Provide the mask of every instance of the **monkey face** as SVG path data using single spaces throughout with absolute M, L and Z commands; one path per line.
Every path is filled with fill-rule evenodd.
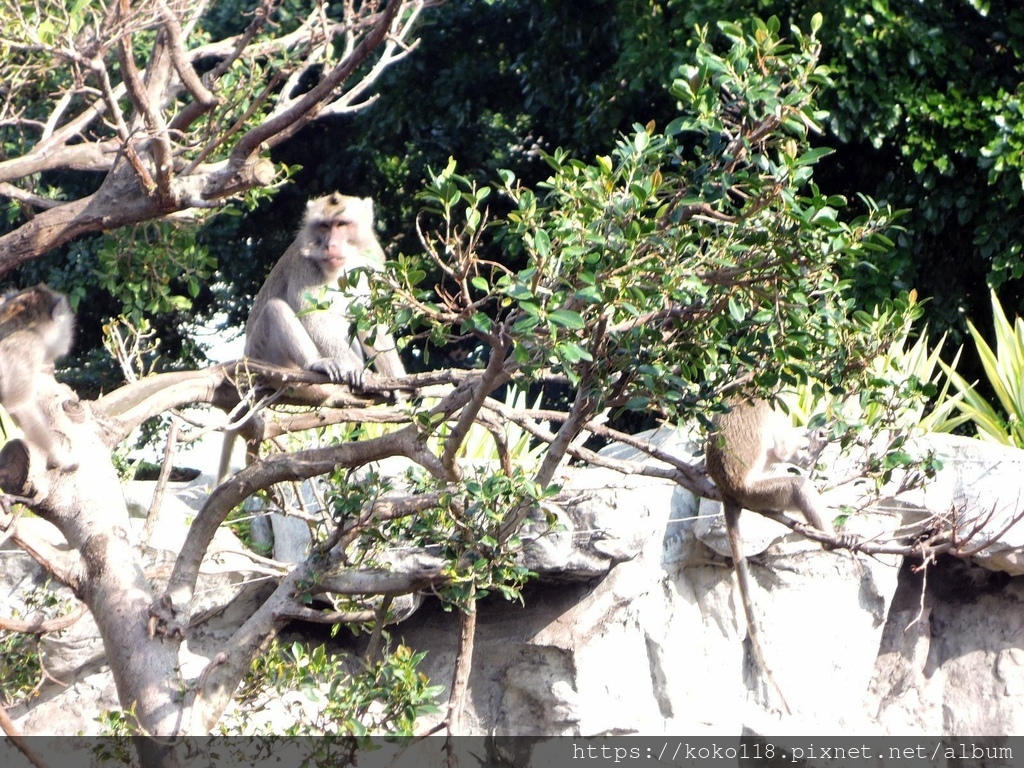
M 319 220 L 313 228 L 314 249 L 325 272 L 336 276 L 341 274 L 356 254 L 353 245 L 355 234 L 355 222 L 344 218 L 337 218 L 329 220 Z
M 373 208 L 371 200 L 345 196 L 336 193 L 310 202 L 307 208 L 307 220 L 308 245 L 303 254 L 317 262 L 327 281 L 333 282 L 350 269 L 383 261 L 383 254 L 373 229 Z

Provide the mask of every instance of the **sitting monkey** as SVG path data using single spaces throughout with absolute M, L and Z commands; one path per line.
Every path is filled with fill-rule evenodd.
M 326 288 L 337 289 L 339 279 L 355 268 L 377 269 L 383 264 L 384 255 L 375 235 L 372 200 L 333 193 L 309 202 L 300 232 L 272 270 L 256 297 L 246 327 L 245 353 L 252 358 L 283 367 L 296 367 L 325 374 L 333 383 L 344 383 L 357 388 L 362 385 L 366 359 L 371 356 L 377 373 L 388 377 L 402 376 L 405 372 L 393 339 L 385 328 L 379 327 L 371 334 L 351 335 L 350 295 L 335 292 L 331 297 L 331 308 L 326 311 L 312 309 L 306 295 L 318 296 Z
M 374 367 L 381 376 L 398 377 L 406 374 L 393 338 L 386 328 L 379 326 L 370 334 L 352 334 L 351 295 L 337 291 L 340 279 L 356 268 L 380 269 L 385 259 L 375 234 L 372 199 L 344 196 L 336 192 L 308 202 L 302 225 L 295 239 L 275 265 L 255 298 L 246 326 L 245 355 L 277 366 L 298 368 L 324 374 L 333 382 L 359 388 L 363 383 L 367 357 L 372 357 Z M 228 474 L 233 437 L 230 433 L 224 442 L 218 477 L 221 482 Z M 332 303 L 329 310 L 313 309 L 306 295 L 319 296 L 325 289 L 335 289 L 327 295 Z

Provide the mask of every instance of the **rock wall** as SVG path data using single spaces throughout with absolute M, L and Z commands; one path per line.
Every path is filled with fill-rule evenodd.
M 1024 733 L 1024 578 L 993 569 L 1019 562 L 1018 529 L 1004 527 L 1021 509 L 1023 451 L 941 436 L 930 442 L 945 459 L 945 468 L 927 488 L 884 499 L 850 527 L 863 535 L 920 522 L 935 513 L 985 520 L 974 542 L 991 542 L 977 557 L 986 567 L 946 555 L 925 570 L 894 556 L 871 558 L 843 551 L 828 552 L 749 512 L 743 518 L 744 536 L 753 558 L 754 600 L 767 661 L 793 713 L 783 716 L 752 662 L 730 562 L 714 550 L 728 552 L 715 504 L 701 503 L 674 485 L 592 469 L 574 472 L 567 488 L 576 500 L 565 508 L 574 541 L 612 553 L 607 574 L 576 584 L 545 583 L 527 591 L 525 607 L 492 600 L 481 608 L 465 726 L 471 733 L 496 735 L 735 734 L 746 732 L 779 735 L 1000 735 Z M 442 611 L 426 609 L 401 626 L 401 636 L 416 649 L 428 651 L 425 671 L 434 681 L 450 683 L 458 619 Z
M 566 478 L 566 498 L 555 511 L 564 525 L 558 531 L 528 530 L 528 562 L 542 577 L 525 591 L 525 606 L 492 598 L 482 603 L 463 730 L 485 735 L 721 735 L 751 732 L 772 735 L 998 735 L 1024 732 L 1024 576 L 1019 576 L 1022 531 L 1010 524 L 1021 505 L 1024 452 L 943 437 L 930 443 L 945 457 L 945 469 L 926 489 L 890 495 L 849 524 L 860 535 L 875 536 L 903 525 L 922 527 L 932 515 L 958 515 L 975 534 L 976 563 L 944 556 L 924 571 L 902 559 L 829 552 L 750 512 L 742 517 L 766 659 L 793 712 L 784 716 L 751 660 L 744 622 L 717 508 L 672 484 L 598 469 L 573 470 Z M 60 669 L 67 689 L 48 682 L 30 708 L 11 712 L 27 733 L 96 733 L 95 711 L 112 705 L 112 686 L 95 636 L 82 658 L 59 654 L 59 637 L 48 645 L 48 665 Z M 459 620 L 427 598 L 422 609 L 391 631 L 414 648 L 428 652 L 423 670 L 435 683 L 451 684 Z M 211 559 L 203 570 L 225 597 L 247 575 L 235 541 L 225 535 L 221 558 Z M 184 500 L 196 493 L 184 488 L 159 524 L 180 526 L 153 538 L 162 543 L 178 541 L 189 519 Z M 222 621 L 217 637 L 189 639 L 196 670 L 206 663 L 205 639 L 219 643 L 252 607 L 252 602 Z M 8 564 L 5 595 L 34 576 Z M 688 446 L 676 433 L 659 432 L 650 438 L 685 454 Z M 830 505 L 851 502 L 849 490 L 830 495 Z M 140 507 L 148 506 L 144 489 L 134 488 Z M 28 560 L 20 554 L 5 562 Z
M 636 548 L 634 558 L 614 564 L 606 576 L 584 584 L 545 584 L 527 591 L 525 607 L 492 600 L 480 610 L 466 726 L 470 732 L 515 735 L 711 734 L 773 729 L 781 724 L 743 643 L 746 632 L 729 562 L 701 543 L 694 533 L 694 501 L 672 486 L 591 469 L 574 476 L 572 490 L 585 492 L 587 511 L 603 506 L 589 521 L 607 540 Z M 869 689 L 891 598 L 897 589 L 898 564 L 829 553 L 800 541 L 790 541 L 752 562 L 756 610 L 762 618 L 764 653 L 794 714 L 784 726 L 800 733 L 861 731 L 871 722 Z M 448 613 L 422 611 L 399 628 L 406 642 L 428 653 L 425 672 L 435 681 L 450 682 L 458 621 Z M 601 527 L 614 516 L 614 528 Z

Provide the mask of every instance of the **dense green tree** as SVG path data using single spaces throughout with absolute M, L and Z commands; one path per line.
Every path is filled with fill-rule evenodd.
M 352 303 L 353 321 L 365 332 L 382 320 L 405 326 L 442 346 L 467 340 L 479 349 L 479 366 L 441 369 L 383 382 L 370 374 L 360 392 L 324 382 L 319 374 L 249 363 L 141 376 L 101 397 L 84 398 L 40 374 L 38 399 L 48 425 L 68 442 L 71 462 L 51 469 L 32 446 L 10 439 L 0 453 L 4 524 L 11 536 L 84 602 L 97 622 L 123 710 L 117 724 L 126 732 L 160 738 L 137 740 L 144 767 L 184 765 L 189 746 L 164 737 L 207 733 L 216 726 L 256 662 L 242 695 L 263 685 L 278 663 L 258 657 L 291 618 L 353 625 L 384 622 L 394 596 L 431 593 L 462 610 L 463 633 L 446 726 L 455 735 L 471 652 L 476 600 L 489 591 L 516 598 L 526 577 L 519 527 L 560 491 L 555 478 L 568 458 L 638 474 L 667 478 L 703 496 L 717 495 L 692 458 L 668 455 L 607 425 L 606 416 L 625 410 L 679 423 L 706 413 L 735 391 L 766 395 L 807 383 L 816 396 L 842 397 L 849 387 L 867 404 L 878 389 L 888 394 L 879 404 L 890 416 L 914 382 L 888 382 L 868 364 L 904 332 L 918 309 L 911 293 L 885 303 L 875 315 L 858 310 L 844 275 L 872 254 L 891 251 L 889 209 L 823 192 L 814 175 L 831 150 L 811 144 L 827 115 L 815 100 L 830 78 L 820 66 L 819 17 L 783 42 L 776 19 L 702 28 L 667 88 L 676 109 L 660 122 L 636 123 L 599 153 L 536 152 L 546 170 L 461 173 L 454 159 L 433 171 L 418 197 L 422 250 L 397 255 L 387 270 L 371 276 L 369 297 Z M 219 425 L 247 431 L 254 452 L 270 451 L 212 489 L 193 519 L 167 578 L 148 579 L 109 452 L 141 423 L 186 405 L 209 404 L 228 412 L 244 400 L 236 421 Z M 217 610 L 197 610 L 198 577 L 212 540 L 235 508 L 276 485 L 322 476 L 329 487 L 307 559 L 281 568 L 269 595 L 202 666 L 187 662 L 186 631 Z M 379 727 L 408 731 L 436 691 L 415 674 L 416 656 L 404 651 L 382 663 L 377 632 L 351 678 L 321 656 L 284 662 L 346 688 L 318 729 L 358 737 L 376 712 Z M 76 227 L 103 223 L 77 217 L 91 205 L 167 235 L 164 205 L 205 200 L 175 197 L 176 185 L 195 182 L 186 165 L 154 166 L 153 145 L 114 133 L 103 139 L 140 162 L 111 168 L 95 197 L 55 204 L 46 213 L 70 205 Z M 191 241 L 135 259 L 160 238 L 132 229 L 99 276 L 125 275 L 129 298 L 140 283 L 161 286 L 181 268 L 172 258 Z M 531 409 L 504 402 L 496 395 L 510 382 L 539 388 L 554 382 L 570 393 L 559 408 Z M 138 34 L 154 58 L 176 35 L 168 4 L 156 2 Z M 8 510 L 22 503 L 59 530 L 70 546 L 59 550 L 35 540 Z M 8 260 L 31 259 L 36 243 L 18 238 L 25 230 L 54 243 L 69 233 L 47 231 L 33 218 L 2 238 Z M 627 462 L 597 455 L 581 444 L 586 434 L 623 441 L 661 459 Z M 275 207 L 235 229 L 238 262 L 273 236 L 252 222 L 272 222 Z M 292 453 L 275 451 L 284 433 L 332 428 L 322 444 Z M 181 105 L 137 94 L 125 102 L 134 119 L 158 105 L 173 114 Z M 369 467 L 400 455 L 410 467 L 401 477 L 384 477 Z M 357 179 L 323 163 L 306 168 L 328 185 Z M 472 435 L 495 447 L 492 463 L 466 454 Z M 111 208 L 107 184 L 142 197 Z M 46 161 L 30 140 L 11 161 Z M 514 456 L 505 435 L 513 427 L 530 436 Z M 281 124 L 265 113 L 250 128 L 258 136 Z M 14 188 L 11 197 L 43 207 L 42 194 Z M 126 28 L 108 40 L 130 57 Z M 904 454 L 879 445 L 887 469 Z M 380 29 L 389 3 L 360 29 Z M 312 43 L 304 56 L 324 55 L 327 49 Z M 873 553 L 887 547 L 867 541 L 861 551 Z M 155 133 L 176 146 L 177 132 Z M 825 532 L 807 534 L 835 545 Z
M 836 150 L 817 173 L 824 191 L 848 194 L 864 192 L 906 211 L 895 249 L 850 272 L 865 307 L 897 291 L 913 287 L 930 300 L 925 309 L 933 326 L 960 331 L 963 314 L 984 318 L 989 312 L 987 282 L 1000 288 L 1008 306 L 1018 306 L 1022 275 L 1024 140 L 1020 85 L 1024 77 L 1024 7 L 1013 0 L 936 0 L 846 0 L 823 9 L 822 60 L 833 72 L 836 86 L 821 95 L 831 117 L 814 143 Z M 339 163 L 312 162 L 302 146 L 287 147 L 289 161 L 306 166 L 314 188 L 344 182 L 370 190 L 380 199 L 389 231 L 409 251 L 414 194 L 428 167 L 439 168 L 453 155 L 469 175 L 502 166 L 534 181 L 547 172 L 536 151 L 565 147 L 587 157 L 607 150 L 607 136 L 628 131 L 632 122 L 668 122 L 675 102 L 663 84 L 693 52 L 695 24 L 775 14 L 783 23 L 804 26 L 821 5 L 797 0 L 600 0 L 596 1 L 496 0 L 443 7 L 425 26 L 420 55 L 388 74 L 387 96 L 369 112 L 335 125 L 319 124 L 303 140 L 306 147 Z
M 693 51 L 695 24 L 767 14 L 804 27 L 819 6 L 802 0 L 484 0 L 472 3 L 448 3 L 426 15 L 417 52 L 379 78 L 381 98 L 362 113 L 320 119 L 274 150 L 272 158 L 296 170 L 292 184 L 246 219 L 218 217 L 197 238 L 197 254 L 220 264 L 217 272 L 185 270 L 161 291 L 191 300 L 187 316 L 166 305 L 154 319 L 174 358 L 189 332 L 185 319 L 207 323 L 215 310 L 226 310 L 229 322 L 238 328 L 265 273 L 289 241 L 304 198 L 335 188 L 376 197 L 383 235 L 397 252 L 415 252 L 415 195 L 428 175 L 455 156 L 464 172 L 480 179 L 500 167 L 534 182 L 548 173 L 539 153 L 565 147 L 585 157 L 608 151 L 610 136 L 628 132 L 633 121 L 664 125 L 674 114 L 675 101 L 664 85 Z M 1020 307 L 1024 125 L 1021 96 L 1024 7 L 1013 0 L 936 0 L 846 0 L 823 10 L 822 59 L 834 72 L 835 86 L 821 95 L 831 117 L 815 143 L 837 150 L 819 169 L 818 180 L 826 192 L 867 194 L 907 211 L 893 251 L 850 273 L 864 307 L 909 286 L 931 300 L 925 307 L 933 327 L 957 330 L 964 313 L 984 324 L 989 308 L 986 281 L 999 288 L 1006 307 Z M 87 312 L 98 312 L 100 321 L 132 305 L 112 284 L 125 285 L 115 269 L 107 285 L 97 276 L 118 265 L 101 261 L 104 239 L 80 239 L 14 276 L 20 285 L 41 279 L 89 293 Z M 244 29 L 247 3 L 225 0 L 214 5 L 203 29 L 215 39 Z M 46 173 L 43 179 L 71 196 L 96 187 L 97 176 Z M 281 3 L 282 27 L 294 26 L 298 4 Z M 97 347 L 100 337 L 87 331 L 82 347 Z

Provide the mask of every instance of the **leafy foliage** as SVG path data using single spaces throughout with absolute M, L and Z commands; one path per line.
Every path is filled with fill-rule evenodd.
M 1019 301 L 1022 238 L 1020 89 L 1024 9 L 1016 0 L 915 2 L 911 0 L 844 0 L 826 8 L 800 0 L 601 0 L 597 3 L 506 0 L 500 3 L 447 5 L 428 21 L 419 56 L 391 74 L 389 95 L 376 114 L 313 137 L 320 153 L 342 138 L 351 143 L 339 168 L 315 162 L 304 177 L 316 181 L 328 174 L 349 174 L 353 183 L 377 188 L 383 214 L 408 252 L 414 212 L 409 201 L 427 167 L 440 168 L 454 154 L 464 175 L 477 181 L 497 167 L 509 168 L 530 187 L 542 177 L 541 153 L 562 145 L 578 158 L 603 153 L 607 136 L 639 122 L 667 125 L 677 108 L 663 84 L 694 53 L 694 25 L 708 25 L 716 36 L 715 22 L 776 14 L 786 35 L 791 24 L 808 30 L 812 14 L 822 10 L 821 61 L 831 69 L 834 86 L 821 94 L 820 105 L 830 113 L 813 145 L 835 149 L 815 170 L 824 195 L 865 193 L 905 211 L 893 248 L 865 260 L 848 273 L 859 305 L 865 309 L 912 287 L 931 300 L 923 306 L 932 328 L 956 341 L 961 335 L 964 314 L 983 318 L 989 310 L 982 284 L 1002 285 L 1006 301 Z M 302 163 L 297 146 L 289 161 Z
M 412 262 L 399 262 L 404 278 L 391 286 L 416 309 L 436 340 L 472 336 L 492 345 L 507 336 L 518 371 L 528 379 L 546 370 L 563 376 L 608 407 L 650 410 L 673 420 L 751 371 L 762 388 L 775 388 L 811 378 L 822 388 L 840 387 L 889 341 L 892 327 L 867 329 L 857 322 L 842 273 L 870 253 L 892 247 L 884 233 L 893 216 L 862 198 L 867 214 L 844 219 L 845 198 L 823 195 L 812 182 L 813 167 L 829 150 L 809 148 L 808 139 L 823 117 L 814 103 L 815 90 L 829 82 L 827 70 L 817 64 L 818 40 L 795 30 L 793 44 L 780 41 L 777 21 L 719 25 L 731 45 L 723 54 L 713 50 L 707 29 L 701 32 L 693 63 L 680 69 L 671 89 L 684 111 L 660 133 L 654 125 L 639 126 L 610 153 L 588 164 L 561 151 L 545 156 L 554 174 L 535 191 L 506 173 L 494 188 L 482 187 L 457 173 L 454 162 L 434 177 L 423 198 L 442 225 L 426 239 L 427 250 L 449 281 L 439 301 L 416 285 L 427 273 Z M 517 270 L 478 256 L 486 237 L 501 247 L 508 263 L 525 263 Z M 513 202 L 514 208 L 504 219 L 489 219 L 487 206 L 494 192 Z M 910 304 L 903 299 L 890 319 L 899 325 Z
M 368 665 L 343 654 L 329 654 L 324 645 L 309 646 L 297 641 L 286 647 L 276 641 L 255 661 L 244 683 L 235 717 L 241 733 L 252 733 L 253 717 L 261 697 L 271 693 L 276 699 L 290 691 L 300 693 L 315 713 L 314 719 L 296 718 L 294 725 L 273 731 L 277 735 L 330 734 L 363 737 L 376 732 L 411 736 L 418 717 L 437 710 L 433 699 L 443 688 L 432 685 L 416 668 L 425 656 L 401 645 L 386 653 L 382 661 Z
M 39 651 L 39 635 L 0 630 L 0 689 L 3 693 L 2 707 L 8 708 L 22 698 L 36 694 L 45 674 Z M 70 611 L 69 601 L 60 597 L 48 582 L 41 586 L 34 587 L 21 598 L 33 617 L 55 618 Z M 10 618 L 17 620 L 25 618 L 16 611 Z
M 914 289 L 933 299 L 927 307 L 934 328 L 958 325 L 965 307 L 974 316 L 988 311 L 978 287 L 984 279 L 997 288 L 1012 279 L 1014 296 L 1020 296 L 1019 280 L 1024 274 L 1022 222 L 1024 156 L 1022 152 L 1021 85 L 1024 66 L 1024 8 L 1014 0 L 940 0 L 924 3 L 907 0 L 843 0 L 822 13 L 822 61 L 832 69 L 835 87 L 821 96 L 830 133 L 821 140 L 837 150 L 821 178 L 823 187 L 835 191 L 861 190 L 908 212 L 894 250 L 870 261 L 872 269 L 857 271 L 856 293 L 867 306 L 892 295 L 892 289 Z M 820 4 L 774 0 L 653 0 L 634 16 L 637 29 L 662 23 L 665 51 L 648 60 L 654 68 L 684 50 L 689 26 L 754 14 L 776 14 L 788 25 L 805 26 Z M 632 49 L 627 41 L 621 58 L 642 66 L 645 44 L 640 37 Z

